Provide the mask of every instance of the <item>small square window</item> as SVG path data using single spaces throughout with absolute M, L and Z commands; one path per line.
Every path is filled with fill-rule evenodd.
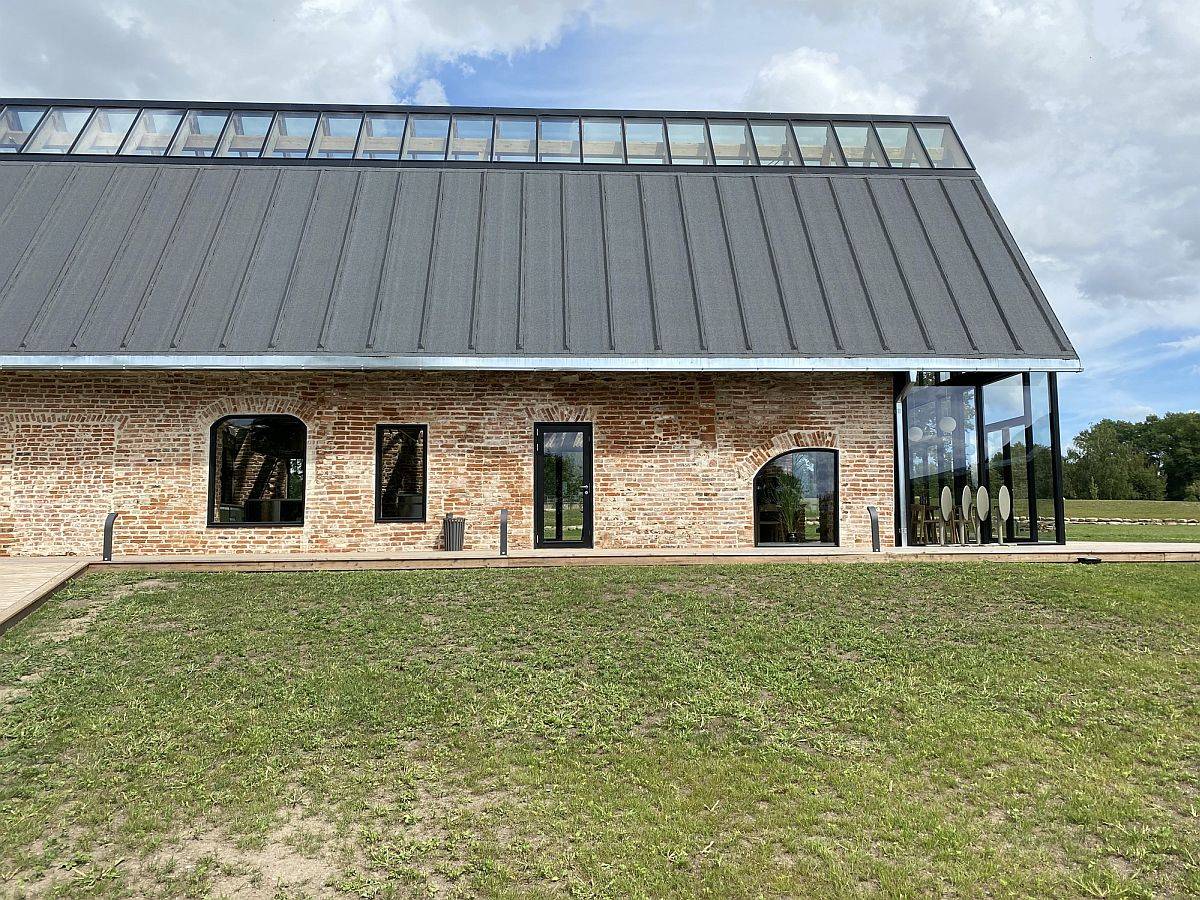
M 311 155 L 315 158 L 349 159 L 353 157 L 362 123 L 362 115 L 357 113 L 327 113 L 321 115 Z
M 712 164 L 707 135 L 704 121 L 699 119 L 670 119 L 667 123 L 672 163 L 678 165 L 708 165 Z
M 70 151 L 72 145 L 92 113 L 92 109 L 84 108 L 54 107 L 45 116 L 30 139 L 24 153 L 42 153 L 65 154 Z
M 426 520 L 427 466 L 427 426 L 382 424 L 376 428 L 376 520 L 381 522 L 400 521 L 422 522 Z
M 404 160 L 418 160 L 441 161 L 446 159 L 449 122 L 449 115 L 413 115 L 409 124 L 402 155 Z
M 661 119 L 631 119 L 625 120 L 627 158 L 630 164 L 667 164 L 668 154 L 664 124 Z
M 583 145 L 583 162 L 588 163 L 620 163 L 624 161 L 623 150 L 621 120 L 617 118 L 585 118 L 582 123 Z
M 529 162 L 536 161 L 536 120 L 530 117 L 497 117 L 494 160 L 506 162 Z
M 144 109 L 121 147 L 121 155 L 164 156 L 183 115 L 183 110 Z
M 316 113 L 292 113 L 280 112 L 276 117 L 272 130 L 262 153 L 263 157 L 282 158 L 303 158 L 307 156 L 314 135 L 317 119 Z
M 110 109 L 102 108 L 97 110 L 88 123 L 72 151 L 77 154 L 100 155 L 115 155 L 138 114 L 137 109 Z
M 361 159 L 384 159 L 395 160 L 399 159 L 405 130 L 406 116 L 402 114 L 382 113 L 368 113 L 363 120 L 363 132 L 360 138 L 357 157 Z
M 752 145 L 749 126 L 745 121 L 710 121 L 710 131 L 715 159 L 717 165 L 737 165 L 744 166 L 753 165 L 757 162 Z
M 930 168 L 930 163 L 913 127 L 907 123 L 876 123 L 875 128 L 884 151 L 888 158 L 892 167 L 905 168 Z
M 47 107 L 21 107 L 9 106 L 0 113 L 0 153 L 13 153 L 18 152 L 45 113 Z
M 274 118 L 274 114 L 270 112 L 248 112 L 236 111 L 231 114 L 229 122 L 221 139 L 216 155 L 220 157 L 230 157 L 253 158 L 259 156 Z
M 214 153 L 219 139 L 230 114 L 228 111 L 190 110 L 186 114 L 169 151 L 169 156 L 211 157 Z
M 888 161 L 870 125 L 863 123 L 853 123 L 851 124 L 836 124 L 835 128 L 847 165 L 851 167 L 888 167 Z
M 816 122 L 793 122 L 792 126 L 799 153 L 805 165 L 814 166 L 845 166 L 844 160 L 832 126 L 828 123 Z
M 971 168 L 971 164 L 966 155 L 951 126 L 942 124 L 934 125 L 919 124 L 916 128 L 934 167 L 941 168 Z
M 801 165 L 789 124 L 784 121 L 754 121 L 751 126 L 756 149 L 760 164 L 766 166 L 792 166 Z
M 451 128 L 449 154 L 448 158 L 453 161 L 491 161 L 494 117 L 478 115 L 454 115 Z
M 580 162 L 580 125 L 578 119 L 562 117 L 544 117 L 539 119 L 539 161 L 556 163 L 569 162 Z

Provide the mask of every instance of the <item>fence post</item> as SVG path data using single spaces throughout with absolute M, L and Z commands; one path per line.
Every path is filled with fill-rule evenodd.
M 112 561 L 113 555 L 113 529 L 118 513 L 114 511 L 108 514 L 105 521 L 103 535 L 103 553 L 102 557 L 104 561 Z
M 508 510 L 503 508 L 500 512 L 500 556 L 508 556 Z
M 878 509 L 873 505 L 868 505 L 867 509 L 870 517 L 871 524 L 872 552 L 881 552 L 880 531 Z

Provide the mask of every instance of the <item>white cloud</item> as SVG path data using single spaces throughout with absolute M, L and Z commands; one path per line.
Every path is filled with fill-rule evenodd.
M 775 56 L 759 70 L 746 94 L 747 107 L 765 111 L 779 110 L 812 112 L 867 113 L 913 113 L 917 105 L 916 97 L 898 92 L 879 80 L 871 78 L 858 68 L 842 61 L 838 54 L 802 47 L 788 53 Z
M 425 106 L 449 105 L 444 87 L 438 79 L 428 78 L 419 82 L 412 94 L 411 101 L 404 101 Z

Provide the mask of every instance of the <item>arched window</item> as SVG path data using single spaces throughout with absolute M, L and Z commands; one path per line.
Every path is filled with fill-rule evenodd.
M 303 525 L 305 485 L 306 427 L 299 419 L 289 415 L 238 415 L 221 418 L 211 428 L 210 455 L 210 478 L 208 522 L 211 526 Z
M 836 450 L 796 450 L 777 456 L 762 467 L 754 478 L 754 524 L 756 545 L 795 544 L 803 543 L 833 545 L 838 544 L 838 475 Z

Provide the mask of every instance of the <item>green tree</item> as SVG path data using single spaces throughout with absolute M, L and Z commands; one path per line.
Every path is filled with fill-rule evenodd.
M 1165 480 L 1165 495 L 1167 499 L 1180 500 L 1189 499 L 1189 494 L 1200 493 L 1197 489 L 1200 484 L 1200 412 L 1176 412 L 1161 416 L 1151 415 L 1139 423 L 1118 423 L 1123 427 L 1119 430 L 1122 436 L 1150 458 Z
M 1103 419 L 1077 436 L 1064 464 L 1064 484 L 1066 495 L 1073 498 L 1092 499 L 1163 499 L 1167 483 L 1152 459 L 1131 440 L 1129 429 L 1130 423 Z

